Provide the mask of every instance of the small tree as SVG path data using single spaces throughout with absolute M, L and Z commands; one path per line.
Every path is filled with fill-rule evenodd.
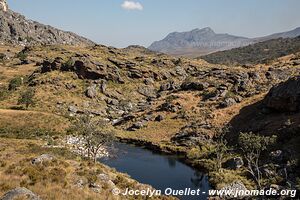
M 33 89 L 29 89 L 27 90 L 23 93 L 21 95 L 18 101 L 18 104 L 24 104 L 26 108 L 27 109 L 28 109 L 30 105 L 34 105 L 34 101 L 33 98 L 35 94 L 35 91 Z
M 80 117 L 77 121 L 75 127 L 75 131 L 78 135 L 78 137 L 82 137 L 84 147 L 87 151 L 87 156 L 92 159 L 95 163 L 97 162 L 97 158 L 99 154 L 103 149 L 114 141 L 114 136 L 113 132 L 109 129 L 108 124 L 103 121 L 98 121 L 92 120 L 91 116 L 85 115 L 87 116 Z
M 243 156 L 244 158 L 247 162 L 247 170 L 252 176 L 256 182 L 259 189 L 260 187 L 261 189 L 261 185 L 262 175 L 260 169 L 261 155 L 262 151 L 265 151 L 269 145 L 274 144 L 276 141 L 276 136 L 269 137 L 257 135 L 251 132 L 249 133 L 241 133 L 239 137 L 239 145 L 244 154 Z
M 217 136 L 217 143 L 215 147 L 216 161 L 216 167 L 218 172 L 220 172 L 222 169 L 222 165 L 224 158 L 224 157 L 229 149 L 228 150 L 227 142 L 225 138 L 225 136 L 229 131 L 229 129 L 226 125 L 226 127 L 219 129 L 216 130 Z

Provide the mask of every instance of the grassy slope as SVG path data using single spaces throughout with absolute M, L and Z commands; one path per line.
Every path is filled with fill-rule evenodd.
M 266 63 L 278 58 L 284 56 L 294 53 L 300 52 L 300 37 L 289 39 L 291 38 L 286 39 L 275 39 L 263 42 L 258 43 L 244 47 L 214 53 L 204 56 L 200 57 L 208 62 L 217 64 L 236 65 L 242 65 L 253 64 Z

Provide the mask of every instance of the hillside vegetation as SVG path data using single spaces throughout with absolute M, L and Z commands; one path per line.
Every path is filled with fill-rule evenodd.
M 233 65 L 253 65 L 261 63 L 268 63 L 278 58 L 291 54 L 295 53 L 300 51 L 300 36 L 295 38 L 290 38 L 282 39 L 284 38 L 270 40 L 254 44 L 248 46 L 220 52 L 213 53 L 208 55 L 202 56 L 200 58 L 205 60 L 210 63 L 218 64 Z
M 269 65 L 256 65 L 250 68 L 210 64 L 202 60 L 194 60 L 173 57 L 162 54 L 157 54 L 139 46 L 133 46 L 123 49 L 119 49 L 97 45 L 89 47 L 57 46 L 39 46 L 23 48 L 3 45 L 0 49 L 2 55 L 0 80 L 1 86 L 1 122 L 0 133 L 3 138 L 38 139 L 50 145 L 58 144 L 71 132 L 70 125 L 73 120 L 87 114 L 92 116 L 96 120 L 106 120 L 119 139 L 126 142 L 142 145 L 162 151 L 181 155 L 188 163 L 197 168 L 208 170 L 211 184 L 219 189 L 238 180 L 248 188 L 254 188 L 258 185 L 255 180 L 247 171 L 247 165 L 235 167 L 230 164 L 234 160 L 244 159 L 245 153 L 239 151 L 238 141 L 242 132 L 249 133 L 244 135 L 243 141 L 259 136 L 258 140 L 267 140 L 272 136 L 281 139 L 263 149 L 263 157 L 259 158 L 264 170 L 278 173 L 289 166 L 288 178 L 283 174 L 279 174 L 275 178 L 265 174 L 260 184 L 266 187 L 276 184 L 286 187 L 287 183 L 297 188 L 299 149 L 295 141 L 299 138 L 292 135 L 297 133 L 298 113 L 274 112 L 262 102 L 271 87 L 292 77 L 300 76 L 300 54 L 296 53 L 276 60 Z M 33 97 L 29 96 L 30 104 L 26 105 L 19 100 L 28 92 L 34 91 Z M 284 159 L 274 161 L 271 155 L 279 149 Z M 221 138 L 228 140 L 223 144 Z M 226 152 L 221 157 L 219 152 Z M 278 167 L 272 169 L 273 163 Z M 241 146 L 246 144 L 241 142 Z

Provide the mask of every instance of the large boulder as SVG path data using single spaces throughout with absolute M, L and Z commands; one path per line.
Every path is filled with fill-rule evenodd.
M 192 81 L 188 81 L 183 83 L 182 82 L 181 89 L 184 90 L 189 90 L 202 91 L 205 87 L 203 83 Z
M 31 191 L 26 188 L 22 188 L 24 187 L 20 188 L 16 188 L 9 191 L 0 198 L 2 200 L 10 200 L 19 199 L 36 200 L 40 200 L 39 196 L 38 196 Z
M 295 112 L 300 110 L 300 76 L 292 78 L 285 82 L 283 82 L 272 88 L 265 98 L 264 103 L 267 108 L 273 109 L 277 111 L 286 112 Z

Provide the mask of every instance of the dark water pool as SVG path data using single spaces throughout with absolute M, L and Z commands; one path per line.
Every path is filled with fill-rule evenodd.
M 183 200 L 192 200 L 196 199 L 199 200 L 206 199 L 207 195 L 202 193 L 202 192 L 206 192 L 210 188 L 207 176 L 203 173 L 192 168 L 179 161 L 177 156 L 164 155 L 156 153 L 146 149 L 126 144 L 118 143 L 114 145 L 117 150 L 114 157 L 109 158 L 101 159 L 101 162 L 122 172 L 129 174 L 133 178 L 138 181 L 142 183 L 148 184 L 152 186 L 156 189 L 161 190 L 163 194 L 166 188 L 171 188 L 174 190 L 183 190 L 186 188 L 194 189 L 195 190 L 199 189 L 201 190 L 201 194 L 197 196 L 191 196 L 193 195 L 185 196 L 179 196 L 177 197 Z

